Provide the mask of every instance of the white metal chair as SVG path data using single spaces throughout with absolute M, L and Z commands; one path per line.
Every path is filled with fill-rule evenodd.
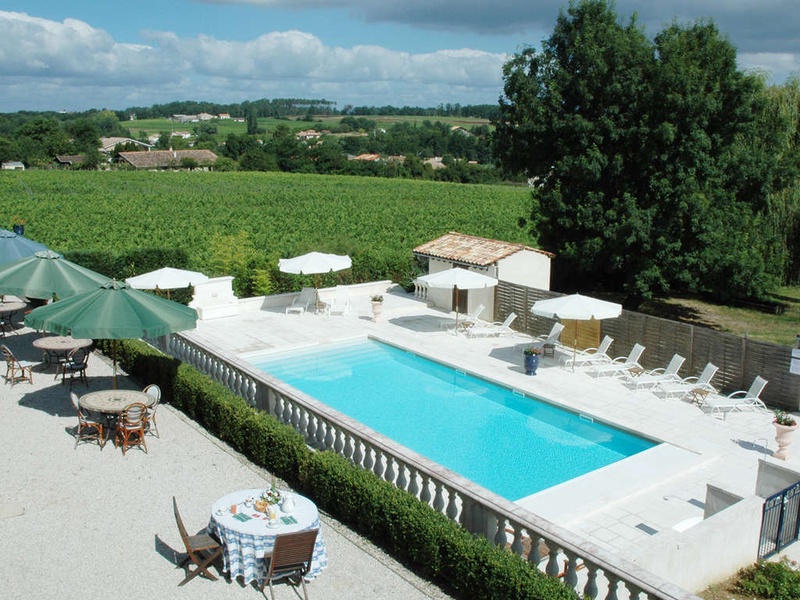
M 628 370 L 623 376 L 626 384 L 631 386 L 636 390 L 652 388 L 661 382 L 680 381 L 680 377 L 677 374 L 686 359 L 678 354 L 674 354 L 667 367 L 650 370 L 637 375 Z
M 673 398 L 678 399 L 682 398 L 688 394 L 699 391 L 704 395 L 718 392 L 710 383 L 714 376 L 718 370 L 717 366 L 709 362 L 705 367 L 699 376 L 691 376 L 680 380 L 666 381 L 659 382 L 654 387 L 653 392 L 666 398 Z
M 344 315 L 349 312 L 350 299 L 346 289 L 341 286 L 336 286 L 334 296 L 330 303 L 327 303 L 325 307 L 325 312 L 328 316 L 337 314 Z
M 588 369 L 589 373 L 596 377 L 619 377 L 624 375 L 632 369 L 643 369 L 638 362 L 645 348 L 645 347 L 637 343 L 632 348 L 627 357 L 617 357 L 607 364 L 598 364 L 594 365 Z
M 285 314 L 304 314 L 308 309 L 310 305 L 316 305 L 317 297 L 317 293 L 315 288 L 309 288 L 307 287 L 302 289 L 298 295 L 294 297 L 292 304 L 285 309 Z
M 724 420 L 728 413 L 737 411 L 750 410 L 772 415 L 771 411 L 769 410 L 759 396 L 768 382 L 760 376 L 756 376 L 749 389 L 736 391 L 726 396 L 715 394 L 710 394 L 706 396 L 700 404 L 700 408 L 711 415 L 722 414 Z
M 598 347 L 587 348 L 576 352 L 564 360 L 564 367 L 587 367 L 598 364 L 605 363 L 610 363 L 613 359 L 608 355 L 608 351 L 614 339 L 607 335 L 603 339 Z
M 496 322 L 490 323 L 479 321 L 473 326 L 467 329 L 466 333 L 468 337 L 479 337 L 509 335 L 516 335 L 517 332 L 510 327 L 511 323 L 517 318 L 516 314 L 512 312 L 506 318 L 503 322 Z

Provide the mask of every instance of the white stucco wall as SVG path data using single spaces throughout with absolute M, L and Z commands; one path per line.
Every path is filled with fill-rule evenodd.
M 551 259 L 548 255 L 530 250 L 521 250 L 499 261 L 497 277 L 502 281 L 546 290 L 550 290 Z
M 466 293 L 468 300 L 467 313 L 471 313 L 482 303 L 485 308 L 479 317 L 484 320 L 492 321 L 494 312 L 494 301 L 495 287 L 480 289 L 464 290 L 459 293 Z M 448 310 L 452 309 L 452 290 L 428 288 L 428 301 L 429 305 Z M 432 258 L 429 261 L 429 275 L 453 268 L 453 262 Z M 492 277 L 496 277 L 496 270 L 493 266 L 488 269 L 467 269 Z

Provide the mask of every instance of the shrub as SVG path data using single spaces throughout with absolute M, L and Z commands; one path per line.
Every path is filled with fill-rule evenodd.
M 789 563 L 785 556 L 780 562 L 761 562 L 740 570 L 738 574 L 737 589 L 747 594 L 753 594 L 767 599 L 784 600 L 795 598 L 800 598 L 800 574 Z
M 318 506 L 384 548 L 416 572 L 447 589 L 456 597 L 513 600 L 577 600 L 578 596 L 558 580 L 546 576 L 517 555 L 467 531 L 415 497 L 331 452 L 315 452 L 307 447 L 302 436 L 269 415 L 253 408 L 244 400 L 189 366 L 181 363 L 138 341 L 117 341 L 117 358 L 129 373 L 148 382 L 156 382 L 168 392 L 173 405 L 254 462 L 311 496 Z M 111 344 L 106 341 L 100 345 L 108 350 Z

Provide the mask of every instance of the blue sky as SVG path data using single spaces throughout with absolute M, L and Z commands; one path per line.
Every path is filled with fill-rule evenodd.
M 0 112 L 27 110 L 84 110 L 92 108 L 121 109 L 187 99 L 226 102 L 286 97 L 323 98 L 343 105 L 435 106 L 448 103 L 495 104 L 502 91 L 501 67 L 510 55 L 527 45 L 536 46 L 551 33 L 559 10 L 566 7 L 566 0 L 238 0 L 140 0 L 130 4 L 97 0 L 0 1 Z M 766 70 L 774 83 L 782 83 L 789 74 L 800 71 L 800 0 L 616 0 L 616 12 L 625 19 L 635 12 L 648 35 L 653 35 L 674 19 L 687 24 L 699 18 L 711 18 L 737 48 L 740 68 Z

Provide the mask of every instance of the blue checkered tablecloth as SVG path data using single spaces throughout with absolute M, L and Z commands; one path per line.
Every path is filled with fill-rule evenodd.
M 279 510 L 278 528 L 268 528 L 268 520 L 264 514 L 258 512 L 252 507 L 246 507 L 244 503 L 247 498 L 258 498 L 264 489 L 238 490 L 221 498 L 213 504 L 208 530 L 217 535 L 224 545 L 224 568 L 232 579 L 242 577 L 246 585 L 254 581 L 260 584 L 264 578 L 264 556 L 272 553 L 276 536 L 283 533 L 289 533 L 315 528 L 319 529 L 310 570 L 306 577 L 307 582 L 312 580 L 326 568 L 328 561 L 325 543 L 316 506 L 309 499 L 293 493 L 295 508 L 289 515 Z M 228 512 L 232 505 L 236 505 L 237 513 L 251 518 L 241 521 Z M 289 524 L 280 521 L 281 517 L 292 517 L 298 522 Z

